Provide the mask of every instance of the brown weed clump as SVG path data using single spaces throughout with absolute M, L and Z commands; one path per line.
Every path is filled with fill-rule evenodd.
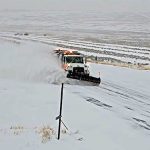
M 53 129 L 49 126 L 45 126 L 43 127 L 38 130 L 37 131 L 38 135 L 39 133 L 42 139 L 42 143 L 45 143 L 51 139 L 52 139 L 52 136 L 56 134 L 55 133 L 54 129 Z

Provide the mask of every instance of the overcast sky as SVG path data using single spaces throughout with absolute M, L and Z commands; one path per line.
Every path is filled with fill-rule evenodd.
M 150 11 L 150 0 L 0 0 L 0 9 L 40 9 L 59 10 L 76 10 L 74 11 L 83 10 L 92 10 L 109 11 Z

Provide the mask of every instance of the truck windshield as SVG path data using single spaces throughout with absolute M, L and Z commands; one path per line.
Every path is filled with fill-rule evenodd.
M 66 63 L 85 63 L 83 61 L 83 57 L 66 57 Z

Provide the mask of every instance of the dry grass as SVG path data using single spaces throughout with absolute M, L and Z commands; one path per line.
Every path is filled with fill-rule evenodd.
M 10 134 L 10 133 L 16 136 L 20 135 L 21 134 L 25 131 L 29 132 L 27 133 L 32 132 L 36 132 L 39 136 L 40 134 L 41 140 L 41 142 L 44 143 L 48 142 L 51 138 L 52 139 L 53 136 L 57 134 L 55 133 L 54 129 L 47 125 L 48 126 L 38 127 L 26 127 L 19 125 L 14 125 L 16 126 L 12 126 L 9 128 L 0 128 L 0 133 L 6 134 Z M 65 135 L 65 130 L 64 133 Z
M 101 61 L 96 61 L 98 62 L 92 61 L 88 61 L 90 62 L 94 63 L 92 62 L 99 64 L 109 65 L 123 67 L 134 69 L 141 70 L 150 70 L 150 65 L 145 65 L 139 64 L 141 65 L 135 64 L 121 63 L 113 62 L 109 62 L 105 61 L 107 62 Z
M 19 135 L 23 132 L 24 128 L 25 127 L 21 126 L 17 125 L 19 126 L 11 126 L 10 129 L 12 131 L 14 135 Z
M 56 137 L 56 133 L 54 129 L 49 126 L 49 125 L 41 127 L 26 127 L 19 125 L 14 125 L 16 126 L 12 126 L 9 128 L 0 128 L 0 132 L 6 135 L 7 134 L 11 135 L 10 134 L 10 133 L 14 135 L 14 136 L 18 136 L 24 132 L 25 130 L 28 133 L 33 132 L 37 133 L 38 137 L 39 135 L 41 139 L 41 143 L 46 143 L 52 139 L 54 136 L 54 138 Z M 61 130 L 61 134 L 66 135 L 72 136 L 76 139 L 74 140 L 83 141 L 83 137 L 81 137 L 78 130 L 74 132 L 69 131 L 66 127 L 64 127 L 66 128 Z
M 53 129 L 49 126 L 45 126 L 43 127 L 39 129 L 38 128 L 36 132 L 41 136 L 42 142 L 43 143 L 45 143 L 51 139 L 52 139 L 52 136 L 56 134 L 55 133 L 54 129 Z

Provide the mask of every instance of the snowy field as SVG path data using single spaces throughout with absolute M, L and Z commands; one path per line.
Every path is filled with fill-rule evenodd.
M 150 86 L 150 71 L 111 66 L 99 64 L 89 63 L 91 75 L 98 76 L 99 71 L 101 76 L 102 82 L 99 86 L 90 86 L 78 85 L 77 81 L 72 82 L 69 86 L 68 82 L 58 60 L 54 55 L 53 51 L 57 46 L 74 48 L 79 50 L 86 55 L 92 55 L 106 58 L 110 58 L 130 63 L 150 64 L 150 47 L 149 43 L 150 35 L 150 19 L 148 14 L 99 14 L 95 13 L 55 12 L 44 11 L 40 12 L 26 11 L 0 11 L 0 107 L 0 149 L 7 150 L 13 149 L 18 150 L 42 150 L 54 149 L 71 150 L 95 150 L 99 149 L 112 150 L 149 150 L 150 148 Z M 62 124 L 61 138 L 59 142 L 57 139 L 57 133 L 58 123 L 55 119 L 59 113 L 60 90 L 62 82 L 65 82 L 64 86 L 63 115 L 62 119 L 68 130 Z
M 67 11 L 51 11 L 33 10 L 35 11 L 27 10 L 0 10 L 0 35 L 9 38 L 15 35 L 17 39 L 17 37 L 21 35 L 29 35 L 32 39 L 44 42 L 48 42 L 49 44 L 54 45 L 80 50 L 83 54 L 94 57 L 97 56 L 99 62 L 104 63 L 117 65 L 124 66 L 128 66 L 133 68 L 146 69 L 150 70 L 150 45 L 149 41 L 150 37 L 150 20 L 149 13 L 116 13 L 107 13 L 95 11 L 96 12 L 89 12 L 85 11 L 81 12 Z
M 131 67 L 131 65 L 135 67 L 133 68 L 137 68 L 145 70 L 150 70 L 150 48 L 144 47 L 139 47 L 123 45 L 113 44 L 108 44 L 91 42 L 80 40 L 62 40 L 58 38 L 54 38 L 50 36 L 44 35 L 38 35 L 26 33 L 16 33 L 6 32 L 8 33 L 3 32 L 1 34 L 0 32 L 1 38 L 3 38 L 9 40 L 20 40 L 35 41 L 41 43 L 49 44 L 55 46 L 57 46 L 65 48 L 74 49 L 80 51 L 80 52 L 88 57 L 93 57 L 95 61 L 95 57 L 97 57 L 97 60 L 102 63 L 110 64 L 114 64 L 118 66 L 125 64 L 126 64 L 126 67 Z
M 0 32 L 26 32 L 40 34 L 45 34 L 65 40 L 73 40 L 78 39 L 86 41 L 98 42 L 101 43 L 125 45 L 143 47 L 150 47 L 149 38 L 150 40 L 150 20 L 149 13 L 115 13 L 93 12 L 89 12 L 85 11 L 81 12 L 67 11 L 44 11 L 36 10 L 38 11 L 24 10 L 0 10 Z

